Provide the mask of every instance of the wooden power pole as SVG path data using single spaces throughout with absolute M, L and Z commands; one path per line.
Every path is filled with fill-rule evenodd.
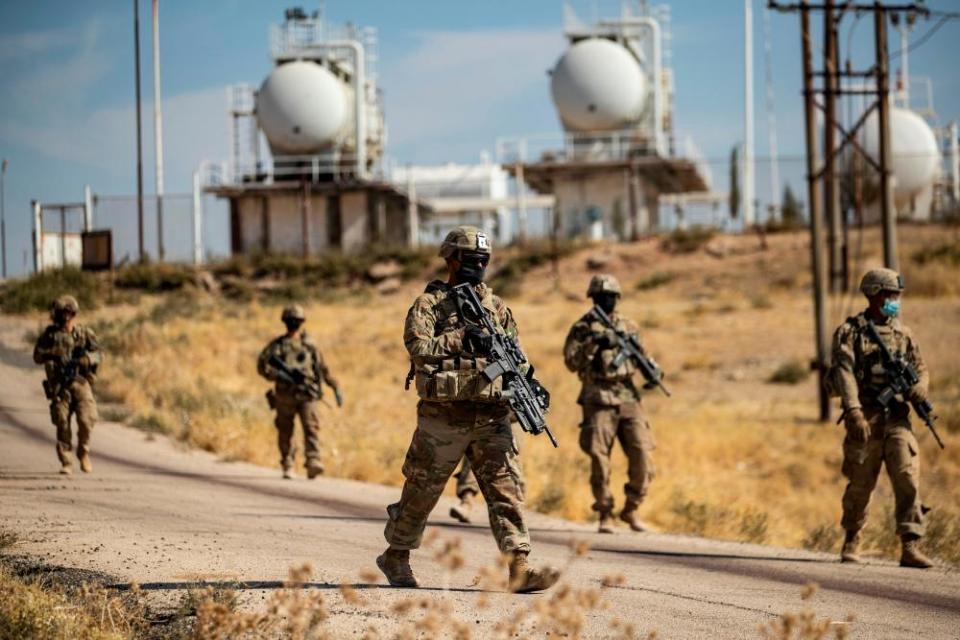
M 823 381 L 829 362 L 826 304 L 826 285 L 835 293 L 844 292 L 850 286 L 842 215 L 840 208 L 840 186 L 836 164 L 846 149 L 851 148 L 878 173 L 883 234 L 884 262 L 888 268 L 898 269 L 895 214 L 892 196 L 888 60 L 886 21 L 888 13 L 930 14 L 920 3 L 884 4 L 877 0 L 867 2 L 824 0 L 820 3 L 803 0 L 798 3 L 782 4 L 777 0 L 769 0 L 768 9 L 800 13 L 807 156 L 808 204 L 810 215 L 811 266 L 813 278 L 816 357 L 814 364 L 820 378 L 819 393 L 820 420 L 829 420 L 830 407 Z M 875 64 L 867 71 L 841 67 L 837 35 L 839 22 L 848 14 L 860 14 L 873 13 L 875 36 Z M 868 95 L 876 98 L 848 130 L 837 118 L 837 98 L 850 94 Z M 814 69 L 810 14 L 815 11 L 823 11 L 824 25 L 823 70 Z M 879 158 L 872 158 L 856 139 L 873 110 L 877 110 Z M 823 160 L 821 164 L 818 152 L 816 114 L 818 110 L 823 114 Z M 842 78 L 874 79 L 874 87 L 844 87 Z M 824 207 L 826 212 L 829 272 L 823 255 Z

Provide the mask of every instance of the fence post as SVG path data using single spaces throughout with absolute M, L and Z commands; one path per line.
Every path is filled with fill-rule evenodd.
M 33 239 L 34 265 L 35 273 L 39 274 L 43 270 L 42 245 L 42 207 L 40 202 L 32 199 L 31 204 L 33 211 L 34 224 Z
M 93 211 L 92 192 L 89 185 L 84 185 L 84 232 L 90 232 L 93 227 Z

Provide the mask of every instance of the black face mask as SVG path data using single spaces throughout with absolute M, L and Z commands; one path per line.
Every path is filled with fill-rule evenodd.
M 292 333 L 298 330 L 302 325 L 304 321 L 298 320 L 285 320 L 284 323 L 289 333 Z
M 69 319 L 73 317 L 72 313 L 65 311 L 61 311 L 55 313 L 53 317 L 54 324 L 60 327 L 65 326 Z
M 598 294 L 593 296 L 594 303 L 607 314 L 611 314 L 615 309 L 619 295 L 608 293 Z
M 489 256 L 482 254 L 475 254 L 462 254 L 459 261 L 459 267 L 456 272 L 458 281 L 468 283 L 472 285 L 477 285 L 483 282 L 486 268 L 489 262 Z

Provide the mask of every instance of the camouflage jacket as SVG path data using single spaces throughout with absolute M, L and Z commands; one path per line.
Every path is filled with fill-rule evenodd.
M 488 384 L 478 373 L 487 365 L 486 359 L 466 351 L 463 344 L 465 324 L 460 317 L 455 299 L 450 295 L 451 286 L 442 281 L 436 280 L 431 282 L 410 308 L 406 317 L 404 332 L 404 342 L 412 363 L 418 395 L 425 401 L 443 403 L 465 401 L 506 403 L 499 396 L 502 386 L 502 378 Z M 495 296 L 487 285 L 481 284 L 476 289 L 484 307 L 490 311 L 499 332 L 515 338 L 519 332 L 509 308 L 499 297 Z
M 77 371 L 78 376 L 91 384 L 95 382 L 97 371 L 101 361 L 101 352 L 96 336 L 92 330 L 81 325 L 75 325 L 70 332 L 54 324 L 50 324 L 45 329 L 36 342 L 33 354 L 34 362 L 44 365 L 47 381 L 57 385 L 63 382 L 65 360 L 72 359 L 75 348 L 83 352 Z
M 876 397 L 888 382 L 883 366 L 880 348 L 867 334 L 865 330 L 867 319 L 862 313 L 849 319 L 836 330 L 833 341 L 832 362 L 828 383 L 841 398 L 844 409 L 853 409 L 876 404 Z M 918 386 L 925 393 L 929 383 L 929 373 L 910 330 L 894 318 L 883 324 L 876 325 L 878 332 L 892 354 L 901 356 L 916 369 L 920 380 Z
M 616 348 L 600 348 L 598 340 L 608 329 L 589 312 L 572 326 L 567 336 L 564 347 L 564 358 L 567 368 L 578 375 L 582 383 L 582 388 L 577 402 L 584 405 L 616 406 L 639 401 L 640 397 L 632 378 L 637 368 L 632 360 L 627 359 L 617 367 L 613 367 L 613 362 L 618 353 Z M 634 336 L 639 340 L 639 328 L 636 323 L 614 312 L 611 317 L 618 330 Z
M 277 394 L 300 399 L 319 399 L 323 397 L 323 382 L 335 388 L 340 386 L 331 374 L 318 347 L 304 331 L 299 337 L 291 338 L 285 334 L 276 338 L 267 345 L 259 355 L 257 366 L 258 373 L 267 380 L 274 381 Z M 268 364 L 273 354 L 286 363 L 289 368 L 303 373 L 306 380 L 315 383 L 319 391 L 315 393 L 309 393 L 302 388 L 279 379 L 277 370 Z

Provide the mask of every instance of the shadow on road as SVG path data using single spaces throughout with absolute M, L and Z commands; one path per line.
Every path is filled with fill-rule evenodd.
M 138 584 L 138 588 L 143 591 L 193 590 L 210 588 L 239 591 L 244 590 L 275 590 L 289 588 L 325 590 L 338 590 L 344 587 L 348 587 L 358 590 L 395 590 L 411 591 L 407 589 L 403 589 L 387 585 L 364 583 L 343 583 L 309 582 L 300 584 L 290 588 L 286 582 L 275 580 L 261 580 L 233 581 L 179 581 L 153 582 Z M 416 591 L 426 591 L 468 593 L 492 593 L 492 591 L 479 588 L 448 588 L 419 586 Z M 128 591 L 132 589 L 132 584 L 116 583 L 104 586 L 119 591 Z

